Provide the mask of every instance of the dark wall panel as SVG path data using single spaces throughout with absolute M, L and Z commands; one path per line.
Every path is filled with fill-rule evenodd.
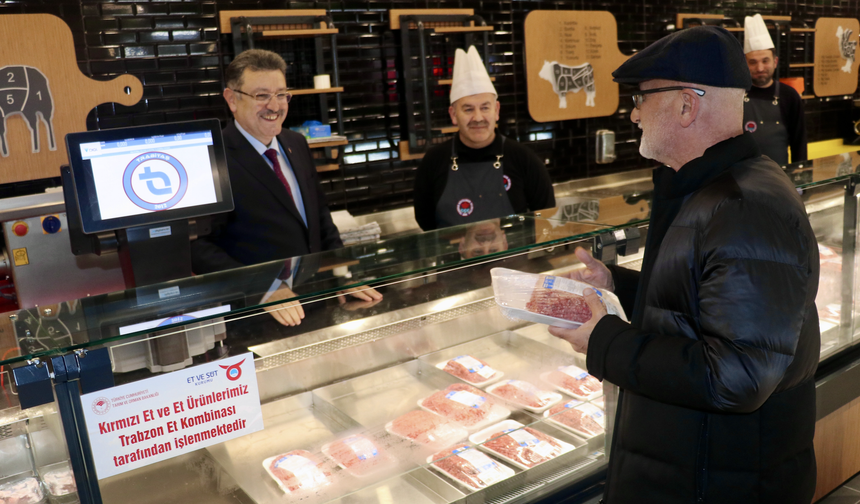
M 389 8 L 471 8 L 494 26 L 490 63 L 502 105 L 500 128 L 503 133 L 531 146 L 547 163 L 554 182 L 654 166 L 638 155 L 638 130 L 629 120 L 630 99 L 623 95 L 618 113 L 610 117 L 539 124 L 532 121 L 528 113 L 523 54 L 523 21 L 531 10 L 610 10 L 618 21 L 619 48 L 630 55 L 673 30 L 677 12 L 724 14 L 741 22 L 745 15 L 756 13 L 792 16 L 794 25 L 813 25 L 818 17 L 860 17 L 860 2 L 845 0 L 781 0 L 769 2 L 722 0 L 688 0 L 668 2 L 649 0 L 608 1 L 588 0 L 563 1 L 391 0 L 272 1 L 264 0 L 189 0 L 175 1 L 117 0 L 7 0 L 0 2 L 0 14 L 51 13 L 65 20 L 73 32 L 79 68 L 90 77 L 107 79 L 121 73 L 132 73 L 144 83 L 144 98 L 132 108 L 108 103 L 93 110 L 86 121 L 89 129 L 107 128 L 213 117 L 226 121 L 229 115 L 221 97 L 223 67 L 233 56 L 228 37 L 218 34 L 217 11 L 232 9 L 328 9 L 340 31 L 338 42 L 345 133 L 351 142 L 344 150 L 341 170 L 323 174 L 323 185 L 333 209 L 347 208 L 355 215 L 410 205 L 416 161 L 399 161 L 398 146 L 401 136 L 397 62 L 399 37 L 388 30 Z M 840 137 L 850 114 L 851 100 L 812 100 L 805 100 L 810 141 Z M 269 48 L 288 53 L 290 83 L 310 88 L 313 48 L 310 42 L 273 42 Z M 787 70 L 786 63 L 812 61 L 812 34 L 782 41 L 783 75 L 804 76 L 809 90 L 813 72 L 801 69 Z M 595 131 L 608 128 L 616 132 L 618 160 L 601 166 L 594 162 Z M 286 126 L 294 126 L 319 114 L 317 99 L 298 96 L 292 103 Z M 434 114 L 446 114 L 447 90 L 433 89 Z M 443 41 L 439 64 L 444 67 L 449 46 L 458 40 Z

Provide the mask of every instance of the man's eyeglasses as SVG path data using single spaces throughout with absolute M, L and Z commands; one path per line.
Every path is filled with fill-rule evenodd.
M 705 91 L 700 89 L 683 86 L 673 86 L 669 87 L 657 88 L 640 91 L 631 96 L 633 100 L 635 109 L 639 109 L 644 100 L 644 96 L 650 94 L 678 90 L 689 89 L 695 92 L 700 97 L 705 95 Z
M 284 92 L 275 94 L 267 93 L 250 94 L 237 89 L 233 89 L 233 91 L 241 94 L 247 96 L 254 98 L 257 102 L 264 103 L 268 103 L 274 97 L 279 102 L 289 103 L 292 97 L 291 93 Z

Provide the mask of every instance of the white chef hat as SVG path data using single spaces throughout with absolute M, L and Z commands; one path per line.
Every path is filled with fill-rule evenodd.
M 744 26 L 744 54 L 754 51 L 770 49 L 774 48 L 773 42 L 767 28 L 764 20 L 760 14 L 756 14 L 753 16 L 746 16 Z
M 491 93 L 498 96 L 493 84 L 475 46 L 469 46 L 468 53 L 458 48 L 455 53 L 455 57 L 453 73 L 453 81 L 450 94 L 450 103 L 452 104 L 460 98 L 477 94 L 487 93 Z

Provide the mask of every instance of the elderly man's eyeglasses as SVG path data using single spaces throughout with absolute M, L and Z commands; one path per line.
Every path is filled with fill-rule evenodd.
M 700 97 L 705 95 L 705 91 L 700 89 L 682 86 L 672 86 L 670 87 L 656 88 L 647 90 L 643 90 L 633 94 L 632 97 L 635 109 L 639 109 L 644 100 L 644 96 L 650 94 L 678 90 L 689 89 L 695 92 Z
M 250 94 L 237 89 L 233 89 L 233 91 L 241 94 L 247 96 L 254 98 L 257 102 L 264 103 L 268 103 L 274 97 L 278 102 L 289 103 L 291 100 L 292 96 L 290 93 L 284 92 L 275 94 L 267 93 Z

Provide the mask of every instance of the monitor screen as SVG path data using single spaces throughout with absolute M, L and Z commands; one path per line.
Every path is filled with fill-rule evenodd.
M 208 120 L 68 134 L 66 138 L 72 174 L 80 208 L 82 228 L 86 234 L 145 225 L 230 211 L 233 207 L 219 121 Z

